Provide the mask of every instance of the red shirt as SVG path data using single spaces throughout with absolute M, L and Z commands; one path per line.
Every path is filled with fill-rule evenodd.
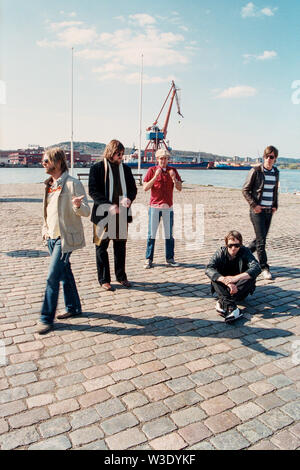
M 173 196 L 174 184 L 169 172 L 172 169 L 175 173 L 177 181 L 182 181 L 176 169 L 167 165 L 166 171 L 162 170 L 161 174 L 159 175 L 151 189 L 150 206 L 155 207 L 159 207 L 166 204 L 170 207 L 174 206 L 173 205 Z M 143 182 L 149 182 L 153 178 L 156 171 L 160 167 L 157 165 L 149 168 L 144 178 Z

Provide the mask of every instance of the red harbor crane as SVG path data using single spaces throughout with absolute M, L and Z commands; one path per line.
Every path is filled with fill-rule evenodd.
M 166 142 L 167 133 L 169 121 L 174 100 L 175 97 L 177 105 L 177 114 L 183 117 L 180 110 L 180 106 L 178 94 L 179 89 L 175 85 L 174 81 L 172 81 L 171 87 L 169 92 L 161 109 L 156 119 L 152 125 L 147 130 L 146 138 L 148 142 L 144 152 L 144 162 L 148 161 L 155 162 L 155 152 L 160 148 L 165 148 L 169 151 L 171 150 L 168 146 Z M 164 125 L 161 130 L 157 124 L 163 110 L 169 98 L 170 98 L 170 101 Z

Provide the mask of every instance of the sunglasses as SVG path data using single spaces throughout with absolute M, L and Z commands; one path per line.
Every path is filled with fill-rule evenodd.
M 274 160 L 275 158 L 275 156 L 273 155 L 268 155 L 268 153 L 265 157 L 265 159 L 269 159 Z
M 119 157 L 123 156 L 124 154 L 124 152 L 121 152 L 114 154 Z
M 233 244 L 228 244 L 227 247 L 231 249 L 231 248 L 235 247 L 236 248 L 240 248 L 241 246 L 241 244 L 239 243 L 231 243 Z
M 50 160 L 46 158 L 42 160 L 42 164 L 43 163 L 47 164 L 49 161 Z

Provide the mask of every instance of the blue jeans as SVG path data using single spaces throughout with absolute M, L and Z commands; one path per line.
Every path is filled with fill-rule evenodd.
M 170 260 L 174 258 L 174 243 L 173 232 L 174 214 L 173 210 L 167 209 L 161 209 L 150 207 L 149 210 L 149 215 L 148 234 L 146 254 L 146 259 L 153 261 L 154 255 L 155 240 L 157 231 L 161 218 L 163 219 L 164 230 L 165 238 L 165 248 L 166 260 Z
M 61 239 L 48 239 L 48 248 L 51 258 L 48 274 L 45 295 L 41 313 L 41 322 L 45 324 L 52 324 L 54 320 L 58 301 L 59 289 L 60 280 L 62 282 L 66 311 L 69 313 L 81 314 L 81 305 L 73 274 L 69 260 L 71 253 L 65 253 L 62 257 L 61 246 Z

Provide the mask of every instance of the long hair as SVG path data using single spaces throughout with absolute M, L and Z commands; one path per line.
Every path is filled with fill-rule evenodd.
M 58 147 L 54 147 L 56 148 L 47 149 L 44 154 L 44 157 L 48 158 L 51 164 L 52 163 L 56 168 L 58 162 L 61 162 L 61 169 L 62 173 L 66 171 L 68 171 L 67 161 L 66 156 L 64 150 Z
M 228 245 L 228 241 L 231 239 L 235 239 L 239 240 L 239 241 L 242 246 L 243 240 L 241 233 L 237 231 L 233 230 L 232 230 L 225 236 L 225 240 L 226 246 Z
M 110 161 L 114 160 L 113 159 L 113 156 L 118 153 L 126 151 L 122 143 L 119 141 L 115 139 L 112 139 L 106 147 L 103 154 L 103 158 L 107 159 Z
M 268 146 L 264 151 L 263 158 L 264 158 L 269 154 L 273 152 L 274 152 L 275 158 L 276 159 L 277 159 L 279 152 L 277 148 L 273 146 Z

